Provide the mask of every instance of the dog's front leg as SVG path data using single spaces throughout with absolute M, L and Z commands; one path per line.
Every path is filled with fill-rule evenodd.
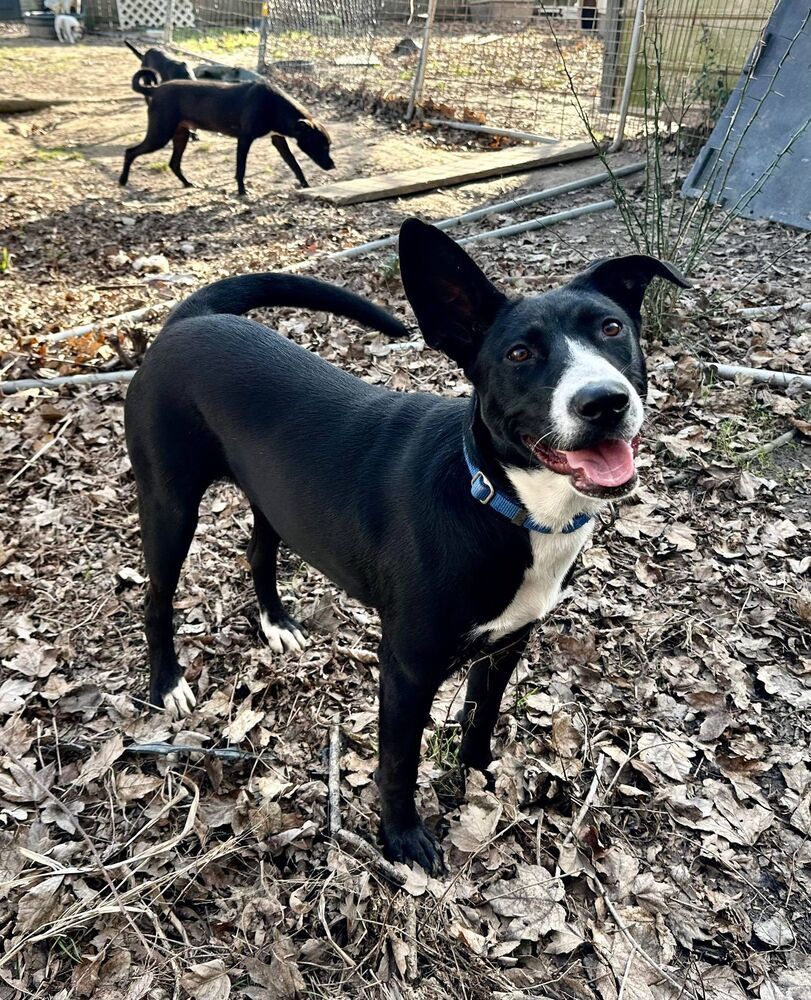
M 502 638 L 484 655 L 475 660 L 470 668 L 465 703 L 461 715 L 463 734 L 460 751 L 460 758 L 463 766 L 484 771 L 492 761 L 491 739 L 498 718 L 502 697 L 512 674 L 525 649 L 531 626 L 527 627 Z
M 238 188 L 238 195 L 243 198 L 246 194 L 244 179 L 246 171 L 247 159 L 254 137 L 250 135 L 241 135 L 238 139 L 237 149 L 236 170 L 236 177 Z
M 304 174 L 288 145 L 285 138 L 279 135 L 273 135 L 271 141 L 285 162 L 293 172 L 302 188 L 308 188 L 309 186 Z
M 438 847 L 418 816 L 414 799 L 422 733 L 428 721 L 431 704 L 444 674 L 442 670 L 428 671 L 413 668 L 395 655 L 384 637 L 379 650 L 380 680 L 379 767 L 376 776 L 380 796 L 381 818 L 381 835 L 386 855 L 391 861 L 408 863 L 416 862 L 429 872 L 438 871 L 442 865 Z

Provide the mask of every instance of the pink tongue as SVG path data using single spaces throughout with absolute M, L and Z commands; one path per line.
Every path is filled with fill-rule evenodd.
M 569 466 L 573 469 L 582 471 L 588 480 L 594 484 L 611 487 L 627 483 L 635 474 L 634 454 L 631 445 L 626 441 L 606 440 L 595 448 L 564 452 Z

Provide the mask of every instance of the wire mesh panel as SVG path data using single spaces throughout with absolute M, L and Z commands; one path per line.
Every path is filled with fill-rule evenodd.
M 599 97 L 604 48 L 605 14 L 596 3 L 585 7 L 579 3 L 549 5 L 531 0 L 439 0 L 429 45 L 423 94 L 427 110 L 442 117 L 538 133 L 558 138 L 582 135 L 583 129 L 573 95 L 575 90 L 586 111 L 594 112 Z
M 665 107 L 672 120 L 682 120 L 686 112 L 713 117 L 723 108 L 752 49 L 757 44 L 774 6 L 772 0 L 649 0 L 646 5 L 642 49 L 636 65 L 630 97 L 630 113 L 644 114 L 650 88 L 655 84 L 662 97 Z M 626 12 L 614 37 L 616 48 L 613 79 L 606 76 L 603 83 L 603 103 L 615 101 L 622 86 L 630 45 L 632 16 L 640 0 L 625 0 Z M 611 0 L 612 4 L 620 5 L 623 0 Z
M 579 0 L 555 5 L 535 0 L 438 0 L 430 35 L 423 98 L 426 109 L 442 117 L 564 138 L 584 136 L 584 116 L 597 137 L 613 132 L 632 48 L 632 38 L 639 0 Z M 722 107 L 747 56 L 768 19 L 773 0 L 648 0 L 641 23 L 641 47 L 632 81 L 630 114 L 644 114 L 650 87 L 661 86 L 665 114 L 673 121 L 683 121 L 685 108 L 692 107 L 697 115 L 714 116 Z
M 424 24 L 425 0 L 274 0 L 268 0 L 266 28 L 261 62 L 264 68 L 275 74 L 309 78 L 318 85 L 353 92 L 371 92 L 390 102 L 405 102 L 409 97 L 417 64 Z
M 370 93 L 402 110 L 416 94 L 418 114 L 424 117 L 562 139 L 614 135 L 629 64 L 633 62 L 629 114 L 650 117 L 650 92 L 657 91 L 656 117 L 663 123 L 712 123 L 725 103 L 746 58 L 756 44 L 773 8 L 773 0 L 564 0 L 555 4 L 540 0 L 172 0 L 176 11 L 184 14 L 174 33 L 174 44 L 208 58 L 266 72 L 284 82 L 352 94 Z M 86 0 L 88 6 L 104 6 L 165 11 L 166 0 Z M 641 39 L 638 56 L 634 58 L 634 37 Z M 151 18 L 159 28 L 163 13 Z M 630 120 L 629 131 L 642 130 Z

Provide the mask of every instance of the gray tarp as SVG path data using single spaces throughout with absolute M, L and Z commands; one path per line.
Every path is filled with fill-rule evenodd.
M 737 214 L 781 222 L 798 228 L 811 229 L 811 29 L 811 0 L 779 0 L 759 45 L 750 58 L 718 124 L 696 160 L 683 186 L 682 195 L 696 197 L 707 193 L 712 201 Z

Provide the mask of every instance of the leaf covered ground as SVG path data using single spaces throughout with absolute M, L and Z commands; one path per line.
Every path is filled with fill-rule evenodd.
M 328 748 L 332 727 L 340 726 L 342 827 L 373 846 L 376 832 L 376 617 L 286 552 L 282 596 L 304 619 L 313 642 L 301 657 L 273 658 L 260 638 L 245 555 L 250 513 L 237 491 L 222 485 L 209 493 L 177 596 L 178 643 L 199 704 L 191 719 L 174 723 L 146 707 L 142 572 L 132 479 L 123 442 L 123 387 L 24 393 L 2 399 L 0 530 L 0 996 L 289 1000 L 296 998 L 559 998 L 569 1000 L 807 1000 L 811 993 L 811 861 L 809 500 L 808 395 L 706 378 L 697 358 L 807 372 L 811 341 L 808 246 L 795 231 L 740 221 L 719 242 L 648 346 L 651 385 L 640 491 L 599 527 L 564 602 L 536 634 L 503 703 L 491 791 L 477 774 L 462 780 L 456 764 L 455 702 L 465 679 L 457 676 L 443 689 L 424 740 L 419 806 L 445 848 L 447 875 L 388 878 L 371 854 L 329 835 Z M 142 161 L 137 184 L 122 195 L 113 185 L 122 149 L 143 128 L 143 106 L 126 94 L 128 57 L 99 48 L 107 69 L 120 68 L 105 103 L 0 119 L 4 139 L 0 242 L 11 254 L 0 301 L 4 378 L 122 364 L 158 327 L 147 321 L 44 349 L 32 337 L 177 296 L 215 277 L 311 260 L 308 271 L 365 293 L 414 324 L 389 253 L 343 262 L 319 261 L 319 254 L 388 234 L 407 213 L 438 218 L 598 170 L 590 163 L 387 204 L 339 209 L 298 200 L 272 151 L 257 152 L 248 202 L 233 197 L 231 141 L 206 136 L 188 160 L 200 188 L 187 193 Z M 467 392 L 459 371 L 418 341 L 402 346 L 322 315 L 276 311 L 269 318 L 279 331 L 366 379 L 404 391 Z M 589 259 L 628 249 L 618 216 L 606 214 L 515 239 L 477 243 L 470 250 L 496 284 L 530 295 L 572 276 Z M 395 132 L 327 104 L 318 109 L 336 133 L 340 176 L 437 157 L 431 137 Z M 85 54 L 16 45 L 0 48 L 0 72 L 46 91 L 50 72 L 78 86 Z M 795 441 L 768 454 L 758 449 L 794 428 Z M 138 258 L 163 255 L 154 274 L 133 267 Z M 484 219 L 465 235 L 529 216 Z

